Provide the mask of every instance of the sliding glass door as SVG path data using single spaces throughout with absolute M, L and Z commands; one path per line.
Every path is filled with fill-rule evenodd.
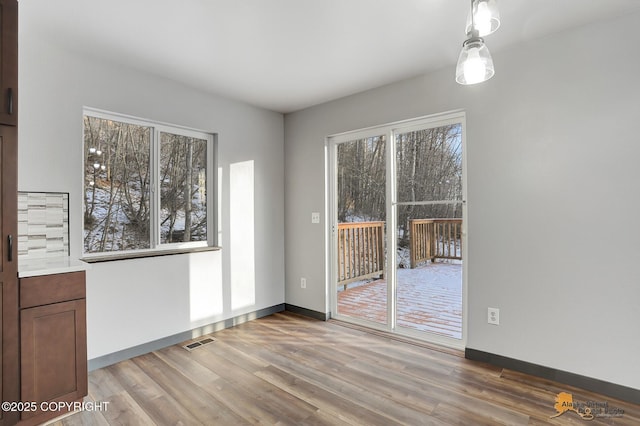
M 462 260 L 463 199 L 462 126 L 459 122 L 407 131 L 395 134 L 396 192 L 395 214 L 397 219 L 396 282 L 397 327 L 458 339 L 462 339 Z
M 329 199 L 331 207 L 330 254 L 332 313 L 335 318 L 375 328 L 460 347 L 464 344 L 464 256 L 466 252 L 464 163 L 463 158 L 464 136 L 464 113 L 455 113 L 444 116 L 428 117 L 329 137 L 330 161 Z
M 337 274 L 335 293 L 337 314 L 357 320 L 371 322 L 381 325 L 388 324 L 388 293 L 384 273 L 386 266 L 386 243 L 385 239 L 386 217 L 386 136 L 374 134 L 335 143 L 336 182 L 335 241 Z

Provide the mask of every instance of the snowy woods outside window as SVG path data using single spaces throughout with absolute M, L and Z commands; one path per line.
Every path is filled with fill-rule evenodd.
M 460 123 L 444 126 L 396 134 L 396 170 L 397 198 L 399 202 L 448 201 L 462 201 L 462 140 Z M 338 157 L 337 181 L 338 185 L 338 222 L 369 221 L 385 221 L 386 179 L 385 153 L 386 149 L 385 135 L 339 144 L 337 153 Z M 443 217 L 462 217 L 461 205 L 454 204 L 446 205 L 413 206 L 413 210 L 420 210 L 422 216 L 434 218 Z M 402 224 L 412 212 L 408 212 L 397 221 Z
M 396 150 L 397 198 L 399 202 L 462 201 L 462 131 L 460 123 L 438 127 L 396 134 Z M 407 217 L 420 212 L 420 216 L 435 218 L 462 218 L 462 205 L 458 203 L 423 206 L 415 205 L 407 212 Z M 403 223 L 405 217 L 401 216 L 398 223 Z
M 356 140 L 338 145 L 337 150 L 338 165 L 337 169 L 338 201 L 338 222 L 375 221 L 384 221 L 386 214 L 386 166 L 385 162 L 386 146 L 384 135 Z
M 207 241 L 208 232 L 207 202 L 207 163 L 210 135 L 202 134 L 202 138 L 193 136 L 190 132 L 160 126 L 162 131 L 153 124 L 135 123 L 84 115 L 84 253 L 99 253 L 151 249 L 163 244 Z
M 396 134 L 396 189 L 398 202 L 407 204 L 398 206 L 397 213 L 397 224 L 398 246 L 402 248 L 407 247 L 409 242 L 411 220 L 438 219 L 462 219 L 463 179 L 462 150 L 462 126 L 458 123 L 448 125 Z M 445 228 L 456 240 L 460 239 L 461 228 Z M 454 256 L 461 255 L 459 243 L 454 250 Z M 399 263 L 409 264 L 401 259 Z M 420 204 L 426 202 L 435 204 Z
M 462 127 L 460 122 L 446 125 L 405 132 L 394 133 L 395 145 L 395 191 L 399 205 L 397 209 L 398 245 L 401 249 L 408 246 L 411 220 L 443 219 L 462 219 Z M 337 215 L 338 223 L 379 221 L 386 222 L 387 195 L 386 190 L 386 152 L 389 148 L 385 134 L 341 143 L 337 147 Z
M 160 172 L 161 204 L 160 215 L 161 243 L 165 243 L 207 240 L 206 189 L 206 155 L 207 141 L 174 134 L 160 132 Z

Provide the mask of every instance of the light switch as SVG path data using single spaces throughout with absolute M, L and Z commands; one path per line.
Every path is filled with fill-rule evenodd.
M 320 213 L 318 212 L 313 212 L 311 218 L 311 222 L 314 224 L 319 224 L 320 222 Z

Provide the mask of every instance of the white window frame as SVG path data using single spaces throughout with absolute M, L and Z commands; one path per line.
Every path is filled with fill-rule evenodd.
M 217 134 L 181 126 L 121 114 L 83 106 L 83 128 L 82 147 L 84 151 L 84 117 L 87 116 L 126 123 L 150 128 L 150 170 L 151 180 L 150 193 L 150 237 L 150 248 L 130 250 L 109 251 L 93 253 L 84 252 L 84 213 L 79 214 L 82 220 L 81 246 L 82 250 L 82 257 L 88 261 L 95 260 L 123 259 L 139 257 L 171 251 L 185 252 L 210 247 L 217 247 L 217 226 L 218 220 L 216 216 L 218 199 L 217 189 Z M 207 241 L 196 241 L 172 243 L 161 243 L 160 214 L 160 192 L 159 188 L 160 172 L 160 132 L 168 133 L 206 140 L 207 144 L 206 194 L 207 234 Z M 85 190 L 84 181 L 85 177 L 86 159 L 83 154 L 82 171 L 81 177 L 83 196 L 82 208 L 84 211 Z

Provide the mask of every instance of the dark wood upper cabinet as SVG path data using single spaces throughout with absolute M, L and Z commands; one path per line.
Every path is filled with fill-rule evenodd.
M 18 4 L 17 0 L 0 0 L 0 112 L 0 124 L 17 126 L 18 101 L 17 93 L 18 85 Z

